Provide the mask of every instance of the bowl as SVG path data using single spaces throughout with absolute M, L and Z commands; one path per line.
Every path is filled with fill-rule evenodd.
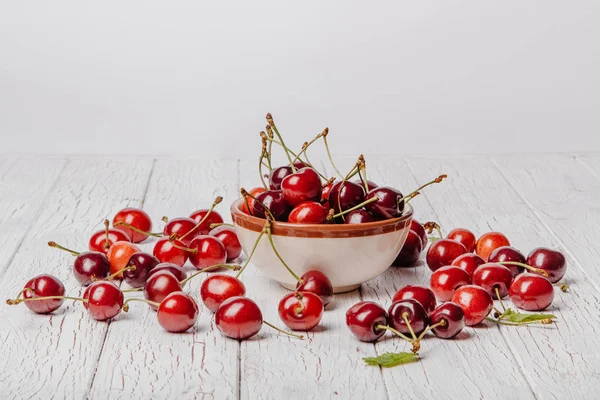
M 314 269 L 320 270 L 331 280 L 335 293 L 347 292 L 358 288 L 361 284 L 378 276 L 388 269 L 399 253 L 408 235 L 413 214 L 412 206 L 406 204 L 403 216 L 392 219 L 360 224 L 297 224 L 281 222 L 273 222 L 271 227 L 273 243 L 278 252 L 289 267 L 300 277 L 304 272 Z M 265 233 L 257 246 L 251 261 L 257 269 L 286 288 L 294 290 L 296 286 L 296 280 L 278 259 L 269 242 L 268 237 Z M 241 208 L 244 203 L 243 199 L 238 199 L 231 205 L 230 209 L 236 232 L 246 255 L 250 254 L 261 232 L 266 221 L 243 212 Z

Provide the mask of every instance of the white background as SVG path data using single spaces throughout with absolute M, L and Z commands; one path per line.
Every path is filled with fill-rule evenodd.
M 0 153 L 148 154 L 239 157 L 259 154 L 257 134 L 264 126 L 264 114 L 269 110 L 290 142 L 297 147 L 329 125 L 335 154 L 503 153 L 510 152 L 600 151 L 600 77 L 600 1 L 407 1 L 383 2 L 349 1 L 324 4 L 260 0 L 223 2 L 181 1 L 70 1 L 34 2 L 0 0 Z

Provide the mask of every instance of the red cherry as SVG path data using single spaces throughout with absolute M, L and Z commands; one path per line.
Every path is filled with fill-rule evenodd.
M 379 187 L 379 185 L 369 180 L 367 180 L 367 192 L 368 192 L 378 187 Z M 353 182 L 364 187 L 364 183 L 359 179 L 355 180 Z
M 127 263 L 127 266 L 134 266 L 135 270 L 127 270 L 123 272 L 123 277 L 127 284 L 134 288 L 143 286 L 145 283 L 151 270 L 152 270 L 159 264 L 159 260 L 152 255 L 144 252 L 139 252 L 132 255 Z
M 366 342 L 373 342 L 377 340 L 385 334 L 386 330 L 379 327 L 386 327 L 388 324 L 388 316 L 386 311 L 379 305 L 373 302 L 367 301 L 360 302 L 352 306 L 346 313 L 346 323 L 351 332 L 360 340 Z
M 502 246 L 495 249 L 490 255 L 487 262 L 499 263 L 508 262 L 518 262 L 526 265 L 526 259 L 524 255 L 519 251 L 515 248 L 510 246 Z M 511 270 L 511 273 L 515 276 L 523 272 L 525 268 L 515 265 L 504 265 Z
M 347 224 L 360 224 L 365 223 L 372 222 L 376 221 L 375 217 L 367 211 L 362 209 L 359 209 L 352 211 L 346 215 L 344 223 Z
M 414 299 L 404 299 L 393 303 L 389 308 L 388 313 L 391 327 L 404 334 L 407 335 L 411 334 L 409 325 L 417 336 L 425 330 L 428 323 L 428 317 L 424 307 L 421 303 Z M 404 320 L 408 318 L 408 323 Z
M 249 193 L 251 195 L 246 198 L 248 203 L 248 207 L 245 201 L 242 205 L 242 211 L 247 214 L 251 214 L 249 210 L 253 209 L 254 202 L 254 198 L 252 197 L 256 197 L 260 194 L 265 192 L 267 190 L 262 187 L 257 187 L 250 190 Z
M 392 265 L 396 266 L 405 267 L 411 266 L 418 260 L 423 249 L 422 241 L 418 234 L 411 230 L 408 234 L 404 244 L 400 252 L 392 264 Z
M 477 254 L 487 261 L 492 252 L 496 249 L 503 246 L 510 246 L 510 242 L 502 233 L 498 232 L 490 232 L 484 234 L 477 240 L 476 247 L 476 254 Z
M 472 276 L 473 284 L 481 287 L 487 291 L 493 298 L 504 298 L 508 293 L 513 277 L 511 271 L 506 267 L 500 264 L 494 263 L 488 263 L 479 266 Z
M 110 264 L 108 259 L 104 253 L 100 252 L 82 252 L 77 257 L 73 265 L 73 272 L 76 279 L 83 285 L 88 285 L 92 283 L 94 279 L 102 279 L 107 277 L 110 273 Z
M 225 247 L 227 255 L 227 262 L 237 259 L 242 253 L 242 247 L 240 243 L 237 235 L 235 231 L 232 227 L 225 225 L 221 225 L 212 229 L 209 233 L 209 235 L 216 237 Z
M 481 323 L 493 308 L 493 302 L 492 298 L 487 291 L 480 287 L 475 285 L 467 285 L 459 288 L 452 297 L 451 301 L 459 305 L 462 309 L 465 315 L 465 322 L 467 326 L 473 326 Z
M 244 296 L 246 292 L 246 288 L 242 281 L 232 276 L 223 274 L 214 274 L 205 279 L 202 284 L 200 290 L 201 298 L 204 304 L 210 311 L 215 312 L 224 301 L 232 297 Z
M 466 271 L 472 279 L 473 274 L 477 268 L 486 262 L 483 259 L 477 255 L 473 253 L 466 253 L 459 256 L 453 261 L 451 265 L 456 266 Z
M 421 238 L 422 242 L 422 248 L 425 249 L 427 245 L 429 240 L 426 232 L 422 224 L 413 218 L 411 221 L 411 225 L 410 230 L 413 231 Z
M 108 230 L 108 247 L 106 247 L 106 230 L 96 231 L 91 237 L 89 241 L 89 247 L 88 245 L 90 251 L 101 252 L 105 254 L 108 253 L 109 249 L 114 243 L 122 241 L 126 241 L 131 242 L 131 238 L 121 230 L 112 228 Z
M 323 303 L 319 296 L 310 292 L 295 292 L 284 296 L 280 302 L 278 308 L 279 316 L 286 326 L 292 330 L 305 331 L 311 330 L 318 325 L 321 320 L 323 313 Z
M 443 266 L 449 265 L 460 255 L 467 253 L 467 249 L 459 242 L 449 239 L 442 239 L 433 243 L 429 248 L 427 252 L 426 259 L 428 265 L 431 270 L 435 271 Z
M 197 320 L 199 312 L 198 306 L 195 300 L 189 295 L 183 292 L 173 292 L 163 299 L 158 308 L 157 313 L 157 318 L 159 323 L 166 331 L 176 333 L 184 332 L 193 327 Z
M 151 232 L 152 228 L 152 222 L 148 214 L 143 210 L 135 208 L 124 208 L 115 215 L 113 219 L 113 226 L 119 222 L 125 223 L 144 232 Z M 124 226 L 120 228 L 130 238 L 133 243 L 139 243 L 147 239 L 149 235 L 136 231 Z
M 88 301 L 83 303 L 88 312 L 93 319 L 100 321 L 104 321 L 113 318 L 119 314 L 123 306 L 124 300 L 124 296 L 120 288 L 110 281 L 96 281 L 89 285 L 84 292 L 83 299 Z
M 471 278 L 465 270 L 455 266 L 445 266 L 435 271 L 431 276 L 430 283 L 431 288 L 438 300 L 445 302 L 450 300 L 455 292 L 459 287 L 471 284 Z
M 167 271 L 171 273 L 180 281 L 181 281 L 187 278 L 187 274 L 182 267 L 172 263 L 160 263 L 153 268 L 148 274 L 148 278 L 153 275 L 159 272 L 163 271 Z
M 548 279 L 551 283 L 555 283 L 564 277 L 567 268 L 565 256 L 561 252 L 546 248 L 540 248 L 535 249 L 528 255 L 526 263 L 531 266 L 546 271 L 548 274 Z
M 273 169 L 269 175 L 269 186 L 270 190 L 280 190 L 282 181 L 287 176 L 292 174 L 294 172 L 290 166 L 282 166 Z
M 377 187 L 367 193 L 364 200 L 367 201 L 376 198 L 379 200 L 365 204 L 365 209 L 373 214 L 377 217 L 384 219 L 389 219 L 401 216 L 404 209 L 404 205 L 403 194 L 399 191 L 390 187 Z
M 282 191 L 265 191 L 256 197 L 257 201 L 253 201 L 252 215 L 258 218 L 266 219 L 267 213 L 263 206 L 263 204 L 277 221 L 286 220 L 289 208 L 283 196 Z
M 302 275 L 301 278 L 302 283 L 298 282 L 296 286 L 296 292 L 310 292 L 318 295 L 321 299 L 324 306 L 327 306 L 331 301 L 333 297 L 333 287 L 331 282 L 327 276 L 323 272 L 316 270 L 309 270 Z
M 333 185 L 333 183 L 329 183 L 322 188 L 321 200 L 320 201 L 324 206 L 324 207 L 328 209 L 329 208 L 328 205 L 329 194 Z
M 128 266 L 129 260 L 133 254 L 141 251 L 138 246 L 130 242 L 124 241 L 113 243 L 107 254 L 108 259 L 110 264 L 110 270 L 111 274 L 116 274 L 115 278 L 122 279 L 123 273 L 118 273 L 123 269 Z
M 167 271 L 162 271 L 153 274 L 148 278 L 144 286 L 144 297 L 151 302 L 160 303 L 171 293 L 181 291 L 182 289 L 180 282 L 175 275 Z M 156 306 L 150 304 L 151 308 L 157 310 Z
M 153 251 L 153 255 L 162 263 L 172 263 L 182 267 L 188 259 L 190 253 L 187 251 L 180 248 L 174 246 L 182 247 L 186 247 L 184 243 L 178 240 L 171 241 L 167 236 L 162 238 L 158 239 L 154 246 Z
M 429 288 L 425 286 L 419 285 L 407 285 L 397 291 L 393 297 L 392 302 L 394 303 L 401 300 L 409 299 L 413 299 L 419 302 L 424 308 L 427 313 L 428 314 L 432 312 L 436 306 L 436 298 L 434 292 Z
M 242 340 L 250 338 L 260 331 L 263 321 L 262 314 L 256 303 L 250 299 L 245 297 L 237 296 L 226 300 L 220 305 L 215 314 L 215 324 L 222 334 L 233 339 Z
M 458 304 L 450 302 L 446 302 L 437 307 L 429 316 L 431 326 L 438 324 L 443 320 L 446 323 L 433 328 L 432 331 L 437 337 L 444 339 L 449 339 L 454 337 L 460 333 L 465 327 L 465 316 L 463 310 Z
M 194 212 L 189 217 L 194 220 L 198 224 L 202 219 L 206 218 L 202 224 L 197 228 L 198 235 L 207 235 L 211 229 L 210 226 L 213 224 L 220 224 L 224 222 L 222 216 L 216 211 L 212 210 L 208 216 L 205 216 L 209 213 L 209 209 L 201 209 Z M 192 234 L 188 235 L 192 237 Z
M 363 202 L 365 196 L 365 192 L 362 186 L 352 182 L 346 181 L 341 181 L 333 184 L 333 185 L 329 193 L 328 201 L 331 208 L 333 208 L 336 214 L 358 205 Z
M 198 269 L 205 268 L 217 264 L 222 264 L 226 262 L 227 258 L 227 252 L 224 245 L 220 240 L 213 236 L 207 235 L 201 235 L 194 238 L 190 244 L 190 248 L 196 250 L 196 253 L 190 253 L 189 258 L 190 262 Z
M 28 281 L 25 285 L 22 293 L 23 299 L 29 299 L 41 297 L 56 296 L 64 296 L 65 292 L 64 284 L 57 278 L 48 274 L 43 274 L 35 277 Z M 65 299 L 63 298 L 58 298 L 56 299 L 49 299 L 30 301 L 25 301 L 25 305 L 32 311 L 39 314 L 45 314 L 50 313 L 58 309 L 63 303 Z
M 553 302 L 554 296 L 554 289 L 552 283 L 546 278 L 540 275 L 529 273 L 524 273 L 517 276 L 512 283 L 509 291 L 510 299 L 516 307 L 529 311 L 540 311 L 546 309 Z
M 328 214 L 328 210 L 319 203 L 314 201 L 309 201 L 298 204 L 291 212 L 288 217 L 288 222 L 292 223 L 313 224 L 321 224 L 325 222 Z
M 466 229 L 460 228 L 456 228 L 448 233 L 447 238 L 457 241 L 465 246 L 468 252 L 472 252 L 475 251 L 476 242 L 476 238 L 474 234 L 470 231 Z
M 317 201 L 320 199 L 322 192 L 322 187 L 321 180 L 318 174 L 313 168 L 305 167 L 284 178 L 281 183 L 281 190 L 286 203 L 293 207 L 307 201 Z
M 185 217 L 180 218 L 175 218 L 168 221 L 164 228 L 163 233 L 165 237 L 170 237 L 175 234 L 177 238 L 185 237 L 179 240 L 187 247 L 194 237 L 200 234 L 198 229 L 194 229 L 197 223 L 196 221 L 191 218 Z M 191 230 L 193 232 L 188 234 Z

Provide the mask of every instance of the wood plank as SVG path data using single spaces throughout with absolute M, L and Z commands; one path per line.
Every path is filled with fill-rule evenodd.
M 92 389 L 90 398 L 174 398 L 183 396 L 197 398 L 232 398 L 238 395 L 238 342 L 226 339 L 213 327 L 211 312 L 203 307 L 199 295 L 199 288 L 203 278 L 197 277 L 186 287 L 186 291 L 194 296 L 200 307 L 200 317 L 194 330 L 183 334 L 174 334 L 164 331 L 156 320 L 156 313 L 143 304 L 133 303 L 128 314 L 111 324 Z M 209 207 L 217 195 L 224 196 L 224 201 L 216 208 L 224 218 L 229 219 L 229 205 L 237 196 L 238 173 L 236 160 L 213 161 L 209 160 L 181 160 L 163 159 L 156 162 L 145 201 L 144 208 L 154 220 L 154 231 L 159 231 L 165 225 L 159 220 L 164 214 L 170 217 L 187 216 L 197 209 Z M 143 245 L 144 250 L 151 252 L 155 239 L 149 239 Z M 187 266 L 195 271 L 192 265 Z
M 28 279 L 41 273 L 52 273 L 62 280 L 69 294 L 80 295 L 82 291 L 71 272 L 72 256 L 48 247 L 46 243 L 51 240 L 67 244 L 76 249 L 86 249 L 90 233 L 101 228 L 103 219 L 121 207 L 140 205 L 148 181 L 152 160 L 114 160 L 102 158 L 69 160 L 46 199 L 43 207 L 17 253 L 0 280 L 3 293 L 13 295 L 17 293 Z M 86 314 L 80 303 L 66 302 L 63 307 L 52 315 L 44 316 L 33 314 L 23 306 L 0 307 L 0 318 L 3 322 L 0 326 L 0 381 L 4 396 L 8 398 L 47 398 L 50 394 L 59 398 L 84 398 L 88 392 L 105 336 L 108 324 L 94 321 Z M 15 197 L 19 202 L 27 203 L 34 194 L 34 189 L 26 188 L 28 195 Z M 23 184 L 31 180 L 27 172 L 22 176 Z M 28 186 L 35 187 L 36 183 L 30 182 Z M 37 184 L 45 184 L 41 178 Z M 43 177 L 45 173 L 40 173 L 37 178 Z M 14 182 L 17 189 L 21 183 Z
M 515 246 L 526 253 L 535 247 L 546 246 L 563 250 L 571 267 L 567 277 L 572 289 L 567 295 L 556 290 L 555 301 L 549 310 L 558 316 L 558 322 L 551 326 L 527 327 L 521 328 L 501 327 L 500 332 L 508 340 L 523 375 L 527 377 L 537 398 L 600 398 L 599 378 L 595 367 L 600 360 L 591 349 L 600 348 L 600 340 L 595 332 L 598 325 L 598 291 L 581 272 L 582 268 L 591 269 L 597 258 L 585 259 L 586 264 L 582 265 L 572 255 L 571 243 L 568 248 L 558 240 L 555 232 L 562 232 L 562 225 L 574 227 L 594 204 L 592 194 L 586 191 L 580 193 L 575 191 L 574 178 L 586 171 L 580 166 L 569 165 L 565 157 L 541 156 L 534 157 L 494 157 L 500 168 L 483 158 L 445 159 L 409 158 L 409 166 L 420 181 L 425 181 L 433 174 L 444 172 L 451 177 L 435 194 L 428 192 L 426 196 L 438 213 L 442 226 L 448 229 L 459 226 L 468 228 L 479 234 L 492 230 L 504 232 Z M 499 359 L 494 357 L 487 365 L 494 365 Z M 509 369 L 505 367 L 496 369 L 503 374 Z M 585 229 L 583 222 L 578 228 Z M 540 200 L 533 203 L 532 198 Z

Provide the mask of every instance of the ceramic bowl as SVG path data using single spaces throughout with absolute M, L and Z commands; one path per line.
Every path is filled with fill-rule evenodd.
M 413 211 L 411 205 L 406 205 L 403 216 L 393 219 L 360 224 L 297 224 L 278 222 L 272 223 L 272 236 L 274 244 L 279 253 L 292 270 L 299 276 L 309 270 L 318 269 L 328 276 L 333 285 L 335 293 L 347 292 L 358 288 L 361 284 L 378 276 L 388 269 L 400 251 L 409 232 Z M 261 238 L 251 261 L 259 270 L 285 287 L 293 290 L 297 282 L 274 254 L 266 234 Z M 249 255 L 266 221 L 242 212 L 243 199 L 239 199 L 232 204 L 230 209 L 235 229 L 245 253 Z

